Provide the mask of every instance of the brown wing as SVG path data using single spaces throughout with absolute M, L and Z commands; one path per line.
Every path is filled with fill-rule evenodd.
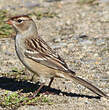
M 33 38 L 31 37 L 30 39 L 26 39 L 25 42 L 25 43 L 27 50 L 25 51 L 25 55 L 29 58 L 39 63 L 51 68 L 61 70 L 59 71 L 64 71 L 68 72 L 70 71 L 67 66 L 63 59 L 55 52 L 48 46 L 46 42 L 39 37 L 37 38 Z

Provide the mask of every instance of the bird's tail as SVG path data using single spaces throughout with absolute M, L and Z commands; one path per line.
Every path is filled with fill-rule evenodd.
M 104 97 L 109 99 L 109 96 L 108 96 L 103 92 L 99 89 L 90 83 L 79 77 L 71 75 L 70 78 L 74 80 L 76 82 L 87 88 L 93 92 L 101 97 Z

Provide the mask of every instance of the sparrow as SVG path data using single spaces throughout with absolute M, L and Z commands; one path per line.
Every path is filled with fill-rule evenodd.
M 45 41 L 38 35 L 37 27 L 35 23 L 32 18 L 27 15 L 18 15 L 20 16 L 15 16 L 8 19 L 7 23 L 11 25 L 15 29 L 16 33 L 15 42 L 15 49 L 18 57 L 24 66 L 31 72 L 36 76 L 39 77 L 41 83 L 39 88 L 35 91 L 35 96 L 38 94 L 44 85 L 48 77 L 49 78 L 51 79 L 49 83 L 48 87 L 50 87 L 52 83 L 54 78 L 63 78 L 69 80 L 73 80 L 78 83 L 87 88 L 99 96 L 102 97 L 108 98 L 108 96 L 103 92 L 99 89 L 87 81 L 77 76 L 75 72 L 68 68 L 67 64 L 66 63 L 53 49 L 49 47 Z

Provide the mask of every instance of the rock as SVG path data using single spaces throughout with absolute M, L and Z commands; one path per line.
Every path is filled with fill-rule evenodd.
M 56 39 L 52 40 L 56 43 L 62 42 L 61 41 L 61 40 L 59 36 L 57 36 Z
M 102 2 L 109 2 L 109 0 L 99 0 Z
M 4 110 L 1 106 L 0 109 L 0 110 Z

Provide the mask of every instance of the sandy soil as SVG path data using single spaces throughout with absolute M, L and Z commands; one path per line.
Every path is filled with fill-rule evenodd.
M 77 0 L 59 1 L 51 0 L 53 1 L 46 0 L 45 2 L 41 1 L 37 1 L 35 6 L 29 7 L 29 6 L 14 2 L 17 0 L 13 0 L 12 2 L 15 3 L 14 7 L 8 4 L 8 5 L 4 7 L 3 1 L 1 1 L 1 8 L 5 8 L 9 11 L 10 16 L 15 14 L 26 13 L 31 13 L 39 11 L 44 12 L 48 11 L 57 13 L 53 18 L 46 17 L 42 17 L 42 20 L 37 20 L 35 15 L 31 16 L 35 20 L 38 27 L 39 34 L 47 41 L 49 45 L 59 53 L 65 60 L 69 67 L 77 73 L 77 75 L 84 79 L 85 79 L 95 85 L 101 90 L 108 94 L 109 92 L 109 8 L 108 3 L 99 3 L 95 2 L 92 4 L 84 4 L 80 5 Z M 95 94 L 80 85 L 77 84 L 73 81 L 66 81 L 63 79 L 55 79 L 52 85 L 51 89 L 54 89 L 56 95 L 51 94 L 47 97 L 51 100 L 52 104 L 39 104 L 35 106 L 39 110 L 109 110 L 109 100 L 104 98 L 98 99 Z M 2 38 L 0 41 L 0 73 L 9 73 L 14 68 L 22 69 L 23 67 L 16 55 L 14 48 L 14 40 L 10 38 Z M 16 82 L 11 82 L 12 89 L 8 88 L 9 84 L 4 81 L 1 74 L 0 94 L 3 94 L 5 90 L 16 91 L 18 90 L 13 87 L 17 86 L 13 84 Z M 30 108 L 26 107 L 21 107 L 17 109 L 21 110 L 36 110 L 36 108 L 30 106 Z M 1 108 L 2 110 L 7 108 Z M 46 86 L 48 84 L 48 80 L 47 82 Z

